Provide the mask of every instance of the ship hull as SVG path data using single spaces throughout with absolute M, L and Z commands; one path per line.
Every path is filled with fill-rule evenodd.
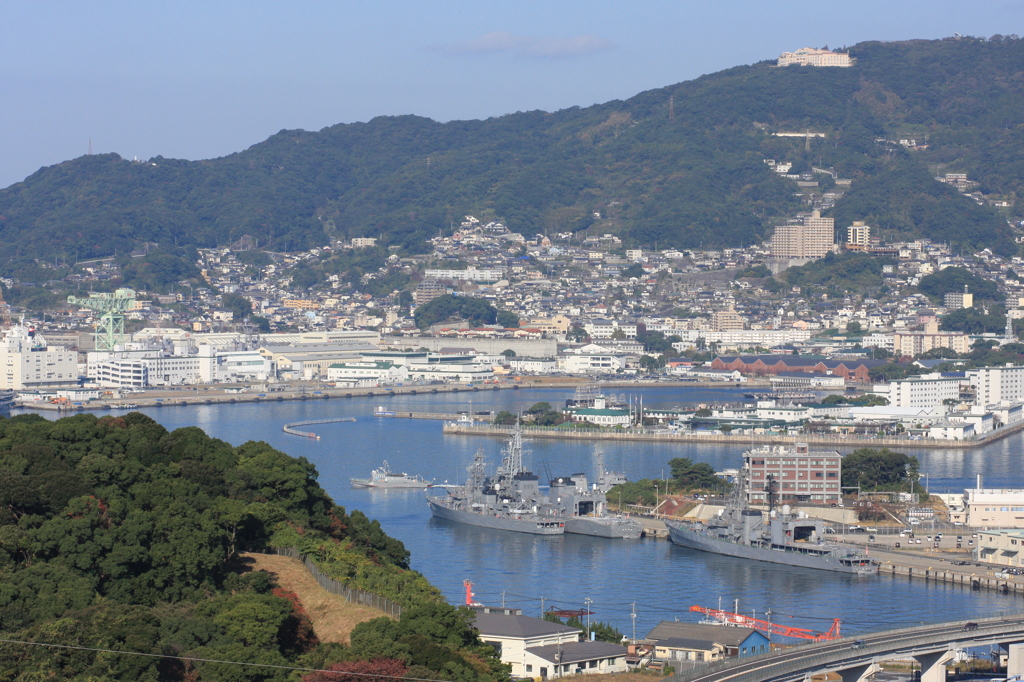
M 678 525 L 668 524 L 671 539 L 673 543 L 693 549 L 734 557 L 800 567 L 858 575 L 873 575 L 878 573 L 878 564 L 865 565 L 844 563 L 836 556 L 821 556 L 796 552 L 772 550 L 720 540 L 696 531 Z
M 600 537 L 634 539 L 640 538 L 642 534 L 642 526 L 635 521 L 617 517 L 570 517 L 565 519 L 565 532 Z
M 403 481 L 382 481 L 370 479 L 358 479 L 354 478 L 349 480 L 353 487 L 362 488 L 408 489 L 423 489 L 429 487 L 429 483 L 425 481 L 417 481 L 413 480 Z
M 462 510 L 454 509 L 428 499 L 428 503 L 434 517 L 454 522 L 486 528 L 540 535 L 561 535 L 566 531 L 562 522 L 537 517 L 531 518 L 507 517 Z

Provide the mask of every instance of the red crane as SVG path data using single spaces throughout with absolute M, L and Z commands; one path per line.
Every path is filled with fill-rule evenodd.
M 814 641 L 826 641 L 840 638 L 840 619 L 835 619 L 830 629 L 825 632 L 815 632 L 810 630 L 785 626 L 743 615 L 694 605 L 689 608 L 690 612 L 699 612 L 723 624 L 744 626 L 771 633 L 794 638 L 806 639 Z

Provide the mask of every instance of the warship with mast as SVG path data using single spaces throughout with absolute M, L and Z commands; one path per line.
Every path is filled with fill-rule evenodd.
M 597 482 L 591 484 L 583 473 L 552 479 L 548 496 L 541 493 L 538 476 L 525 469 L 521 427 L 517 425 L 509 434 L 509 440 L 502 452 L 502 463 L 493 479 L 486 475 L 483 450 L 477 450 L 468 469 L 469 476 L 464 486 L 444 487 L 445 495 L 428 495 L 427 500 L 433 516 L 455 522 L 490 528 L 545 535 L 571 533 L 610 538 L 639 538 L 643 527 L 633 518 L 608 513 L 606 493 L 613 486 L 626 480 L 622 474 L 605 471 L 602 457 L 597 455 Z
M 591 484 L 583 473 L 575 473 L 570 476 L 553 479 L 550 483 L 549 501 L 565 519 L 565 532 L 603 537 L 636 539 L 642 536 L 643 528 L 639 522 L 627 516 L 610 514 L 608 510 L 606 494 L 615 485 L 626 482 L 625 476 L 621 473 L 605 471 L 602 453 L 597 453 L 595 457 L 597 481 Z
M 502 453 L 502 463 L 493 479 L 486 475 L 483 450 L 477 450 L 468 469 L 468 479 L 464 485 L 447 488 L 444 496 L 428 496 L 427 500 L 433 516 L 455 522 L 489 528 L 542 535 L 562 535 L 565 531 L 565 523 L 540 492 L 538 477 L 523 467 L 522 431 L 517 425 Z
M 747 497 L 750 471 L 746 462 L 737 474 L 726 507 L 704 525 L 696 522 L 666 521 L 672 542 L 685 547 L 724 555 L 807 568 L 812 568 L 859 575 L 873 575 L 878 573 L 879 565 L 862 551 L 845 545 L 825 542 L 824 524 L 819 520 L 806 517 L 803 513 L 793 513 L 787 504 L 780 511 L 775 509 L 776 482 L 769 477 L 765 487 L 769 507 L 767 517 L 761 510 L 750 508 Z

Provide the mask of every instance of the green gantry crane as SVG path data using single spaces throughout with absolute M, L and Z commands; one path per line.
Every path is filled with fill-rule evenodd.
M 95 327 L 95 350 L 114 350 L 115 346 L 124 344 L 124 313 L 134 307 L 136 291 L 129 288 L 119 288 L 113 293 L 92 293 L 87 297 L 69 296 L 68 303 L 97 311 L 103 313 Z

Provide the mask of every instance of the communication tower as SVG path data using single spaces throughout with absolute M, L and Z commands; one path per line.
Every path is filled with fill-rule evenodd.
M 113 293 L 92 293 L 86 298 L 69 296 L 68 303 L 97 311 L 103 313 L 95 327 L 95 350 L 114 350 L 115 346 L 124 344 L 124 313 L 134 307 L 135 299 L 135 290 L 128 288 L 119 288 Z

